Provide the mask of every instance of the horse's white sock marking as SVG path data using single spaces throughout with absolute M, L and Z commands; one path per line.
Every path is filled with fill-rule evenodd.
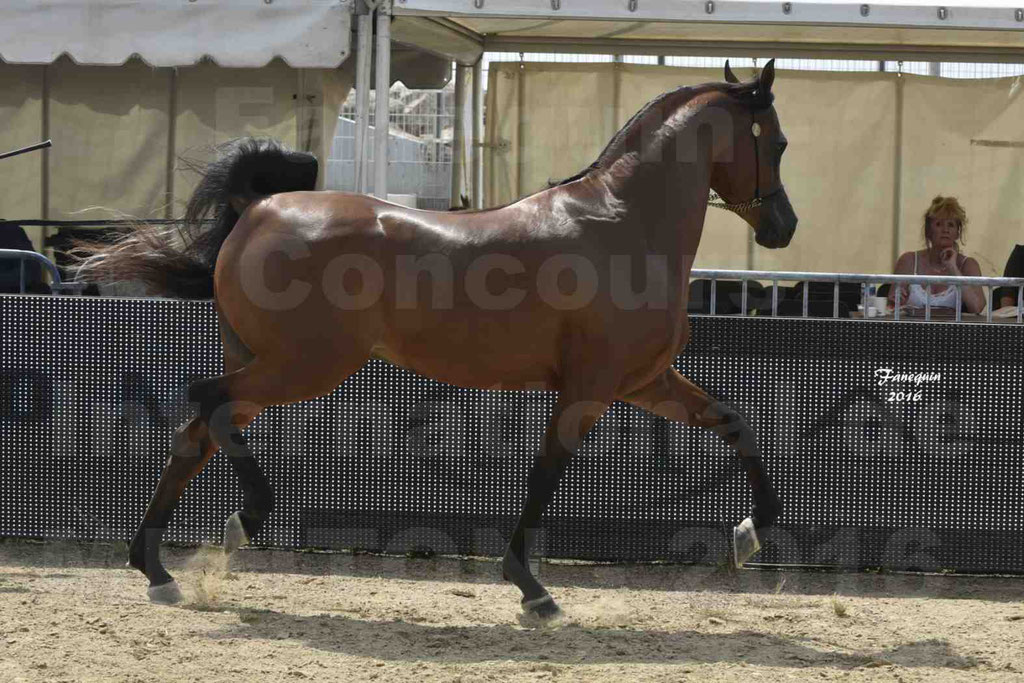
M 226 519 L 223 545 L 226 553 L 231 554 L 244 545 L 248 545 L 250 540 L 244 529 L 238 512 L 237 511 Z
M 760 550 L 760 543 L 752 519 L 748 517 L 739 525 L 734 528 L 733 548 L 734 552 L 734 566 L 739 569 L 749 558 Z

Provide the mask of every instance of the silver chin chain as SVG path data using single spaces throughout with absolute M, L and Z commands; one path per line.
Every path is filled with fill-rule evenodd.
M 743 213 L 758 208 L 762 205 L 762 198 L 757 197 L 746 202 L 731 204 L 724 201 L 720 195 L 713 191 L 709 192 L 708 206 L 728 210 L 737 213 Z

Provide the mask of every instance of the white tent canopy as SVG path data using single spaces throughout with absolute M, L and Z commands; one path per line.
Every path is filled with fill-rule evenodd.
M 898 3 L 856 3 L 717 0 L 403 0 L 394 4 L 395 30 L 405 42 L 437 51 L 447 41 L 446 55 L 464 64 L 474 61 L 481 51 L 537 51 L 736 56 L 820 57 L 866 59 L 910 59 L 922 61 L 1024 61 L 1024 3 L 1019 0 L 982 0 L 986 6 L 962 1 L 957 5 L 908 0 Z M 447 28 L 448 40 L 440 41 L 438 33 Z
M 48 0 L 4 0 L 0 25 L 0 60 L 10 64 L 51 64 L 64 53 L 80 65 L 121 65 L 135 55 L 154 67 L 190 66 L 208 56 L 223 67 L 263 67 L 278 56 L 293 68 L 337 68 L 349 54 L 351 15 L 350 3 L 339 0 Z

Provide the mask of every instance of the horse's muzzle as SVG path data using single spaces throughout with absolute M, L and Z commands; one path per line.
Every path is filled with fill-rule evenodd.
M 795 231 L 798 221 L 784 188 L 780 188 L 780 190 L 764 201 L 761 206 L 757 229 L 755 235 L 755 241 L 760 245 L 767 248 L 783 248 L 789 244 Z

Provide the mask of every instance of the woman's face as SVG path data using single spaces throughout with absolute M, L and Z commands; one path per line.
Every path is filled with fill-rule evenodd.
M 929 227 L 928 232 L 931 242 L 936 246 L 940 248 L 945 248 L 954 247 L 960 235 L 960 227 L 956 218 L 947 214 L 939 214 L 929 219 Z

